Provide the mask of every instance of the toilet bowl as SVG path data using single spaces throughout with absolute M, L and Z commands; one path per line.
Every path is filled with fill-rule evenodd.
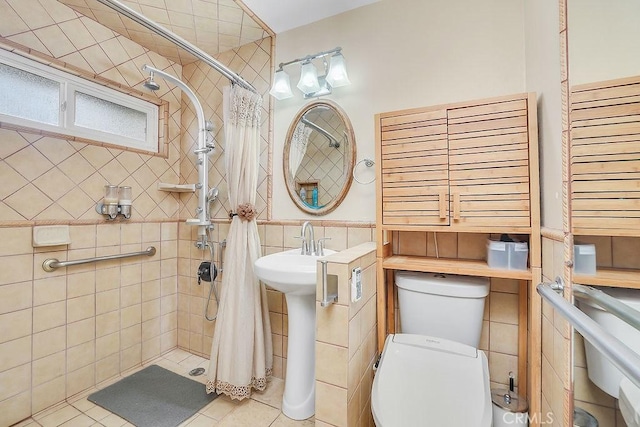
M 485 299 L 489 291 L 489 279 L 463 276 L 397 271 L 395 277 L 398 293 L 400 320 L 403 333 L 392 334 L 387 337 L 373 382 L 371 404 L 374 420 L 377 427 L 433 426 L 460 427 L 490 427 L 492 422 L 492 406 L 487 358 L 483 351 L 477 349 L 480 338 Z
M 640 427 L 640 390 L 628 379 L 600 352 L 586 340 L 584 341 L 588 375 L 590 380 L 602 390 L 613 397 L 619 399 L 620 410 L 626 423 L 630 427 Z M 640 354 L 640 331 L 603 309 L 591 300 L 581 300 L 577 301 L 581 310 L 595 321 L 604 329 L 635 352 Z M 635 309 L 640 311 L 640 290 L 616 288 L 601 288 L 602 291 Z

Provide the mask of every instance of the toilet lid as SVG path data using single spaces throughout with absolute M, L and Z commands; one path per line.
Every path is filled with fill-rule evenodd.
M 467 345 L 439 338 L 410 334 L 396 334 L 387 336 L 384 350 L 374 379 L 371 402 L 374 419 L 378 427 L 430 426 L 465 427 L 471 426 L 490 427 L 492 420 L 492 412 L 487 358 L 483 352 Z
M 623 378 L 620 384 L 619 395 L 619 402 L 620 410 L 626 423 L 630 427 L 640 427 L 640 389 L 636 386 L 627 378 Z

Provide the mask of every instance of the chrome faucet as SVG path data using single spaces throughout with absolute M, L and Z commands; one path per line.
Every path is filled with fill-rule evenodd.
M 301 253 L 303 255 L 315 255 L 316 251 L 315 244 L 314 232 L 312 224 L 308 221 L 305 221 L 302 226 L 301 231 L 302 244 Z M 307 238 L 307 230 L 309 230 L 309 238 Z

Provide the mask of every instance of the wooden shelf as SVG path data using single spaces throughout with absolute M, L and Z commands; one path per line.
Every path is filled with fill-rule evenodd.
M 479 260 L 467 260 L 443 258 L 430 258 L 415 256 L 406 256 L 394 255 L 383 260 L 382 265 L 383 269 L 404 270 L 456 274 L 489 277 L 525 280 L 532 280 L 532 274 L 530 270 L 511 270 L 495 269 L 489 268 L 485 261 Z
M 574 274 L 573 279 L 575 283 L 586 285 L 618 287 L 640 289 L 640 270 L 624 269 L 612 269 L 598 268 L 595 275 L 584 275 Z

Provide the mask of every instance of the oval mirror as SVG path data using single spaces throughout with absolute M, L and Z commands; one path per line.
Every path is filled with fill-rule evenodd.
M 322 100 L 307 104 L 295 117 L 288 131 L 284 149 L 283 171 L 288 192 L 293 201 L 301 210 L 314 215 L 322 215 L 330 212 L 338 206 L 347 194 L 352 181 L 352 175 L 356 154 L 355 140 L 351 124 L 347 116 L 341 108 L 333 102 Z

